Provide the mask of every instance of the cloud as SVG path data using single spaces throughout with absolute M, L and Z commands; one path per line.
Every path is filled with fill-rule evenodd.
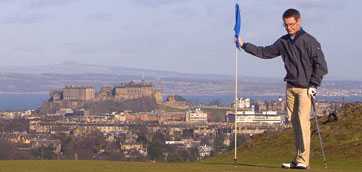
M 149 7 L 157 7 L 173 4 L 179 3 L 177 4 L 188 2 L 192 0 L 130 0 L 130 2 L 137 5 L 141 5 Z
M 77 2 L 79 2 L 79 0 L 29 0 L 25 3 L 25 7 L 33 9 L 40 8 L 57 7 L 71 4 Z
M 45 10 L 46 8 L 53 7 L 57 8 L 73 3 L 80 1 L 78 0 L 0 0 L 0 2 L 3 6 L 2 11 L 0 14 L 0 23 L 5 24 L 33 24 L 43 22 L 51 19 L 55 16 L 49 10 Z
M 105 22 L 112 21 L 113 17 L 113 14 L 105 12 L 99 12 L 97 13 L 93 13 L 86 16 L 86 19 L 90 21 L 97 22 Z
M 17 14 L 10 16 L 3 17 L 0 19 L 0 23 L 5 24 L 32 24 L 39 23 L 51 18 L 50 16 L 46 14 L 36 13 L 17 13 Z

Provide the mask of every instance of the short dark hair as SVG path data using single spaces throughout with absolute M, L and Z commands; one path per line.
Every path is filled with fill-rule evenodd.
M 299 19 L 301 16 L 300 12 L 298 10 L 291 8 L 289 9 L 287 9 L 283 14 L 283 19 L 286 18 L 294 17 L 295 19 Z

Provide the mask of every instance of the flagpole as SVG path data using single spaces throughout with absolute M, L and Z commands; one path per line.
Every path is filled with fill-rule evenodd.
M 234 107 L 235 111 L 234 116 L 234 161 L 237 161 L 237 121 L 236 119 L 237 115 L 238 99 L 238 67 L 238 50 L 239 49 L 235 48 L 235 100 Z
M 235 41 L 236 45 L 235 50 L 235 101 L 234 106 L 235 110 L 234 115 L 234 162 L 237 162 L 237 132 L 238 134 L 237 127 L 237 119 L 238 101 L 238 50 L 240 47 L 239 42 L 240 24 L 240 12 L 239 5 L 238 1 L 236 1 L 235 10 L 235 23 L 234 27 L 235 35 Z

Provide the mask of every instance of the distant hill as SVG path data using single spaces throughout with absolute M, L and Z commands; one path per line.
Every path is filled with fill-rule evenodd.
M 61 88 L 67 85 L 84 85 L 97 87 L 97 89 L 104 85 L 116 85 L 120 83 L 135 80 L 145 80 L 153 83 L 164 92 L 168 94 L 191 95 L 228 95 L 233 89 L 233 76 L 229 75 L 211 74 L 203 74 L 183 73 L 171 71 L 155 70 L 135 68 L 130 68 L 116 65 L 111 66 L 75 63 L 73 62 L 64 62 L 66 63 L 47 65 L 11 66 L 0 66 L 0 94 L 48 94 L 48 90 Z M 271 88 L 266 90 L 276 90 L 282 82 L 280 79 L 245 76 L 239 76 L 240 84 L 244 85 L 245 92 L 249 92 L 253 91 L 255 87 Z
M 111 100 L 105 101 L 89 102 L 84 104 L 83 108 L 84 108 L 88 110 L 93 114 L 101 114 L 115 112 L 120 112 L 128 110 L 128 111 L 137 112 L 148 112 L 153 111 L 157 109 L 157 104 L 154 98 L 150 97 L 143 97 L 145 98 L 141 98 L 132 100 L 121 101 L 123 102 L 115 101 L 109 101 Z
M 135 79 L 142 79 L 142 77 L 158 79 L 159 78 L 178 78 L 213 79 L 217 78 L 221 79 L 226 77 L 229 78 L 233 78 L 229 75 L 209 74 L 201 74 L 183 73 L 171 71 L 158 70 L 135 68 L 131 68 L 118 65 L 114 65 L 110 66 L 106 65 L 84 64 L 73 62 L 66 62 L 58 64 L 40 65 L 18 66 L 0 66 L 0 73 L 6 73 L 29 74 L 62 74 L 66 75 L 73 74 L 71 75 L 88 74 L 94 74 L 115 75 L 132 76 L 137 78 Z

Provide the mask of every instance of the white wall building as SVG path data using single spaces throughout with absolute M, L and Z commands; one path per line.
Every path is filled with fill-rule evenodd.
M 261 123 L 276 124 L 280 124 L 284 118 L 284 115 L 280 114 L 279 114 L 275 111 L 267 111 L 260 113 L 256 113 L 253 111 L 238 111 L 236 116 L 235 118 L 234 112 L 227 112 L 226 115 L 226 120 L 229 122 L 234 122 L 234 119 L 236 119 L 236 122 L 241 123 Z
M 186 112 L 186 122 L 207 122 L 207 120 L 208 114 L 202 111 L 200 111 L 202 110 L 198 108 L 193 111 L 190 111 Z
M 237 108 L 240 109 L 244 109 L 242 110 L 249 109 L 251 108 L 251 99 L 249 98 L 238 98 L 237 101 Z M 232 106 L 235 107 L 235 101 Z

